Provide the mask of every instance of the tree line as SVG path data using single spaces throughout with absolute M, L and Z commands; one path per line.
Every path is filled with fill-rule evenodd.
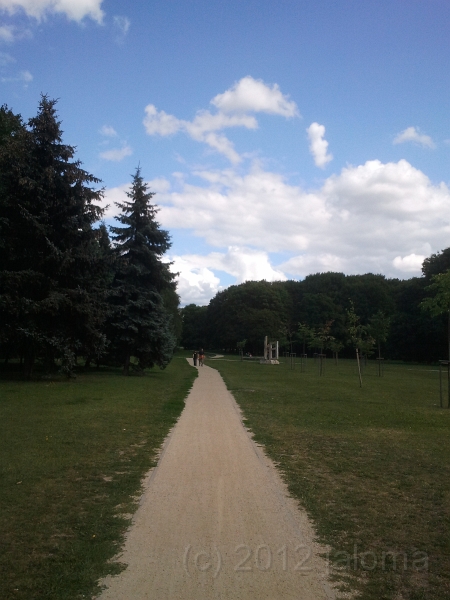
M 450 247 L 425 259 L 422 269 L 424 275 L 406 280 L 392 279 L 377 274 L 351 275 L 331 272 L 312 274 L 301 281 L 270 282 L 262 281 L 250 281 L 230 287 L 218 293 L 207 306 L 188 305 L 181 310 L 183 325 L 182 345 L 189 348 L 203 347 L 234 352 L 239 348 L 254 355 L 261 355 L 265 335 L 280 341 L 282 351 L 300 353 L 317 352 L 340 353 L 344 356 L 354 356 L 355 339 L 363 354 L 374 354 L 395 360 L 420 361 L 434 361 L 448 358 L 447 317 L 450 306 Z
M 86 363 L 121 365 L 127 375 L 131 368 L 142 369 L 156 365 L 164 369 L 170 360 L 179 334 L 179 299 L 170 265 L 162 260 L 171 245 L 169 233 L 161 229 L 156 219 L 157 208 L 138 167 L 133 176 L 126 200 L 118 205 L 117 225 L 108 229 L 101 221 L 103 212 L 98 203 L 104 198 L 100 180 L 83 169 L 79 160 L 75 159 L 75 148 L 63 143 L 61 125 L 57 118 L 56 101 L 42 95 L 37 115 L 26 122 L 5 105 L 0 108 L 0 355 L 4 361 L 19 361 L 23 374 L 29 378 L 37 361 L 49 370 L 57 368 L 70 375 L 81 356 Z
M 302 281 L 269 282 L 252 280 L 219 292 L 207 306 L 189 305 L 180 310 L 174 275 L 163 258 L 171 245 L 169 233 L 161 229 L 156 219 L 158 209 L 138 167 L 132 178 L 126 201 L 118 204 L 117 226 L 108 228 L 101 220 L 103 212 L 99 205 L 103 197 L 100 179 L 82 169 L 81 162 L 75 158 L 75 148 L 63 143 L 61 125 L 57 117 L 56 102 L 42 95 L 37 115 L 26 122 L 6 106 L 0 107 L 0 357 L 5 363 L 18 361 L 24 376 L 30 377 L 37 362 L 49 370 L 57 368 L 70 376 L 80 359 L 89 364 L 122 365 L 125 374 L 153 366 L 166 367 L 178 342 L 188 348 L 234 351 L 238 348 L 255 355 L 261 354 L 264 336 L 280 340 L 282 351 L 301 353 L 316 351 L 352 355 L 355 342 L 366 355 L 378 348 L 378 353 L 395 360 L 434 361 L 448 356 L 450 292 L 450 247 L 424 260 L 422 276 L 403 281 L 373 274 L 347 276 L 336 272 L 311 274 Z

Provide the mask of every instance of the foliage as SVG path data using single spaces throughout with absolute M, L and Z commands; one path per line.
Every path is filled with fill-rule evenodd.
M 431 315 L 436 317 L 444 314 L 448 314 L 448 360 L 450 360 L 450 269 L 445 272 L 434 275 L 431 278 L 432 283 L 426 289 L 434 294 L 434 295 L 423 300 L 421 306 L 424 310 L 428 311 Z
M 336 340 L 330 333 L 333 322 L 332 320 L 328 321 L 315 332 L 311 341 L 313 345 L 320 349 L 320 354 L 324 350 L 331 349 L 331 344 Z
M 425 289 L 433 294 L 432 296 L 424 299 L 421 303 L 421 307 L 429 312 L 434 316 L 437 316 L 446 313 L 450 310 L 450 269 L 445 272 L 430 276 L 432 283 Z
M 370 335 L 374 338 L 378 348 L 378 357 L 381 358 L 381 343 L 385 343 L 388 337 L 390 322 L 390 318 L 385 315 L 380 309 L 376 314 L 371 317 L 369 321 L 369 331 Z
M 288 320 L 288 313 L 287 306 L 289 297 L 286 291 L 280 286 L 264 281 L 249 281 L 237 286 L 232 286 L 217 294 L 211 301 L 207 310 L 207 329 L 208 345 L 213 348 L 229 350 L 235 350 L 238 340 L 247 339 L 247 349 L 254 355 L 262 355 L 264 338 L 266 334 L 272 340 L 280 338 L 285 331 L 285 325 Z
M 237 349 L 241 352 L 243 351 L 246 345 L 247 341 L 248 340 L 244 339 L 236 343 L 236 345 Z
M 350 307 L 347 311 L 347 317 L 349 341 L 357 351 L 360 350 L 367 353 L 373 347 L 375 340 L 370 336 L 368 327 L 361 324 L 360 318 L 355 311 L 353 302 L 350 299 Z
M 207 313 L 207 306 L 197 306 L 194 304 L 190 304 L 180 309 L 180 314 L 182 321 L 182 332 L 181 343 L 183 347 L 192 350 L 206 347 L 207 345 L 206 333 Z
M 161 229 L 156 219 L 157 207 L 150 202 L 155 193 L 149 192 L 138 167 L 133 178 L 131 188 L 127 195 L 129 200 L 116 205 L 123 211 L 116 218 L 122 226 L 111 227 L 116 257 L 116 269 L 111 294 L 111 315 L 108 321 L 108 336 L 111 341 L 111 356 L 116 363 L 123 365 L 125 375 L 129 373 L 132 355 L 138 359 L 138 368 L 142 369 L 156 365 L 164 369 L 171 359 L 176 342 L 171 316 L 164 303 L 162 294 L 175 296 L 174 275 L 169 271 L 170 264 L 162 261 L 163 254 L 171 247 L 169 233 Z
M 248 349 L 254 354 L 261 353 L 264 335 L 280 340 L 280 349 L 303 354 L 312 343 L 311 338 L 329 321 L 333 321 L 329 334 L 334 339 L 332 353 L 339 352 L 345 357 L 354 354 L 347 330 L 347 319 L 348 297 L 352 298 L 355 312 L 360 318 L 360 325 L 367 329 L 368 345 L 362 340 L 362 349 L 366 355 L 373 353 L 372 344 L 369 338 L 373 338 L 386 358 L 420 361 L 438 360 L 446 351 L 446 339 L 442 317 L 434 317 L 420 309 L 420 304 L 427 295 L 427 279 L 417 277 L 407 280 L 387 279 L 383 276 L 370 274 L 347 276 L 341 273 L 319 273 L 305 277 L 304 281 L 266 282 L 249 282 L 228 288 L 212 299 L 208 307 L 201 307 L 202 317 L 194 329 L 201 332 L 202 345 L 217 349 L 235 350 L 237 341 L 246 337 Z M 190 318 L 186 314 L 185 324 L 191 332 Z M 195 306 L 190 304 L 189 314 L 194 314 Z
M 427 280 L 432 279 L 433 275 L 444 273 L 450 269 L 450 248 L 446 248 L 440 252 L 433 254 L 429 257 L 425 258 L 422 265 L 422 270 L 423 274 Z
M 103 191 L 94 188 L 100 181 L 82 169 L 79 161 L 73 159 L 76 149 L 62 143 L 62 134 L 55 108 L 56 101 L 42 95 L 37 116 L 29 120 L 27 128 L 19 118 L 3 107 L 1 111 L 0 126 L 1 139 L 0 148 L 0 223 L 2 244 L 0 248 L 0 299 L 1 343 L 6 356 L 19 354 L 25 359 L 25 373 L 30 376 L 36 359 L 42 359 L 50 369 L 56 359 L 60 360 L 65 371 L 70 374 L 77 353 L 101 354 L 107 342 L 101 330 L 106 311 L 104 283 L 106 266 L 100 245 L 101 231 L 93 229 L 93 224 L 101 218 L 102 211 L 95 203 L 101 199 Z
M 298 339 L 302 345 L 302 354 L 306 354 L 306 347 L 309 347 L 310 343 L 314 340 L 315 334 L 314 330 L 306 325 L 305 323 L 299 323 L 297 331 L 298 333 Z

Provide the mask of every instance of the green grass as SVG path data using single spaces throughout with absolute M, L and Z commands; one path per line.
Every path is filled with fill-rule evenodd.
M 25 382 L 1 379 L 0 388 L 0 599 L 5 600 L 73 600 L 92 597 L 99 577 L 117 571 L 118 566 L 107 562 L 118 550 L 129 522 L 129 514 L 136 509 L 135 496 L 139 491 L 143 474 L 154 464 L 157 450 L 182 411 L 185 397 L 197 373 L 182 359 L 175 358 L 165 371 L 154 370 L 141 377 L 124 377 L 116 371 L 106 371 L 80 375 L 76 380 Z
M 450 410 L 439 408 L 439 374 L 436 367 L 387 365 L 383 378 L 377 377 L 374 363 L 368 365 L 363 374 L 363 389 L 359 388 L 355 361 L 341 361 L 337 367 L 328 359 L 324 376 L 318 378 L 318 370 L 312 359 L 308 359 L 306 372 L 291 369 L 287 365 L 271 366 L 248 362 L 221 360 L 207 363 L 219 370 L 242 409 L 248 426 L 273 459 L 278 463 L 292 493 L 306 509 L 314 521 L 319 539 L 331 546 L 329 557 L 341 590 L 354 590 L 363 600 L 449 600 L 450 594 Z

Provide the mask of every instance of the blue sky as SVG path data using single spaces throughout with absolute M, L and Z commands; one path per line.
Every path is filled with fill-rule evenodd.
M 179 291 L 183 303 L 205 304 L 221 288 L 250 279 L 300 279 L 310 273 L 332 270 L 350 274 L 372 272 L 403 278 L 419 275 L 423 258 L 450 245 L 450 3 L 446 0 L 268 0 L 235 1 L 197 0 L 153 2 L 113 0 L 0 0 L 0 69 L 1 101 L 26 119 L 35 115 L 41 91 L 56 99 L 66 142 L 75 146 L 84 167 L 103 181 L 109 223 L 139 163 L 160 207 L 159 221 L 172 235 L 170 258 L 179 274 Z

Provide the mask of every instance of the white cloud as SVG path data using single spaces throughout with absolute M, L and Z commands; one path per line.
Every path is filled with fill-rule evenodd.
M 158 111 L 154 105 L 150 104 L 145 107 L 146 116 L 144 119 L 144 125 L 146 130 L 149 135 L 156 135 L 167 136 L 179 132 L 183 127 L 183 122 L 172 115 L 169 115 L 163 111 Z
M 101 129 L 99 131 L 100 134 L 106 137 L 117 137 L 118 135 L 114 128 L 112 126 L 104 125 L 103 125 Z
M 0 9 L 11 14 L 21 11 L 25 12 L 29 16 L 41 21 L 47 14 L 58 13 L 63 14 L 69 19 L 79 22 L 87 16 L 101 24 L 104 14 L 101 8 L 102 0 L 0 0 Z
M 102 152 L 100 155 L 101 158 L 107 160 L 111 161 L 118 162 L 122 161 L 126 156 L 131 156 L 133 152 L 131 147 L 129 145 L 125 145 L 119 149 L 113 149 Z
M 393 260 L 393 264 L 395 268 L 402 272 L 407 273 L 412 273 L 417 274 L 421 269 L 422 264 L 425 258 L 425 255 L 417 255 L 413 253 L 404 257 L 398 256 Z
M 132 184 L 128 183 L 112 188 L 106 188 L 103 199 L 98 205 L 107 210 L 102 218 L 107 219 L 111 219 L 120 212 L 115 203 L 121 203 L 129 199 L 126 194 L 130 189 L 131 185 Z M 154 192 L 158 195 L 155 199 L 155 203 L 159 205 L 159 195 L 163 195 L 168 193 L 170 190 L 170 183 L 164 178 L 157 178 L 146 182 L 149 191 Z
M 266 252 L 243 247 L 229 247 L 226 253 L 213 252 L 205 256 L 199 255 L 186 255 L 172 257 L 173 263 L 172 270 L 179 273 L 177 289 L 183 304 L 193 303 L 206 305 L 212 297 L 220 290 L 220 280 L 213 271 L 222 271 L 234 276 L 237 284 L 252 280 L 260 280 L 273 281 L 286 280 L 286 276 L 280 271 L 273 268 Z
M 293 275 L 303 275 L 318 272 L 326 272 L 330 271 L 335 272 L 341 272 L 345 270 L 346 265 L 346 261 L 340 257 L 329 253 L 325 253 L 321 254 L 306 254 L 293 257 L 282 264 L 278 267 L 286 273 Z
M 333 158 L 332 154 L 327 154 L 328 146 L 328 142 L 324 139 L 325 131 L 325 127 L 314 121 L 307 129 L 308 136 L 310 143 L 310 152 L 314 159 L 315 165 L 323 169 L 327 163 L 331 161 Z
M 180 131 L 186 132 L 190 137 L 196 141 L 203 142 L 228 158 L 233 164 L 237 164 L 241 160 L 232 143 L 226 136 L 216 133 L 218 131 L 225 128 L 242 126 L 251 129 L 257 128 L 257 123 L 253 116 L 245 115 L 233 115 L 231 116 L 220 113 L 213 115 L 207 111 L 199 111 L 192 122 L 177 119 L 175 116 L 167 114 L 163 111 L 158 111 L 154 105 L 149 105 L 145 108 L 146 116 L 144 120 L 144 125 L 148 134 L 165 136 L 172 135 Z
M 435 184 L 423 173 L 405 160 L 390 164 L 374 160 L 358 166 L 348 166 L 338 174 L 330 176 L 316 189 L 306 190 L 291 184 L 281 174 L 263 170 L 257 163 L 247 174 L 241 174 L 232 169 L 194 172 L 199 183 L 191 184 L 188 177 L 174 177 L 174 190 L 165 179 L 151 189 L 159 192 L 154 201 L 160 208 L 157 219 L 165 230 L 183 229 L 213 248 L 205 256 L 195 253 L 177 257 L 186 262 L 187 275 L 183 275 L 180 291 L 184 302 L 200 298 L 204 304 L 218 290 L 220 272 L 227 272 L 238 283 L 250 279 L 283 280 L 286 276 L 303 277 L 310 273 L 332 270 L 352 274 L 371 272 L 393 277 L 420 275 L 423 258 L 448 246 L 450 237 L 450 191 L 444 183 Z M 112 198 L 122 200 L 126 187 L 107 190 L 107 202 Z M 283 261 L 276 262 L 274 253 L 283 253 Z M 195 288 L 189 297 L 189 280 Z
M 195 173 L 204 180 L 204 186 L 181 183 L 182 190 L 163 194 L 159 219 L 166 229 L 186 228 L 215 248 L 234 246 L 265 253 L 266 258 L 254 253 L 255 264 L 270 264 L 270 253 L 281 252 L 291 255 L 282 265 L 270 268 L 278 274 L 286 273 L 302 277 L 311 272 L 331 270 L 349 273 L 375 272 L 397 277 L 400 272 L 420 274 L 421 258 L 448 245 L 450 230 L 449 206 L 450 192 L 445 184 L 433 185 L 425 175 L 403 159 L 397 163 L 384 164 L 379 161 L 369 161 L 363 165 L 344 168 L 340 174 L 329 177 L 319 189 L 308 191 L 288 184 L 281 175 L 256 168 L 243 177 L 232 170 Z M 213 254 L 208 255 L 207 264 L 198 259 L 200 266 L 225 270 L 240 280 L 244 271 L 242 265 L 233 272 L 231 265 L 237 254 L 227 253 L 227 260 L 220 254 L 220 263 L 212 263 Z M 265 276 L 254 272 L 256 278 Z
M 431 148 L 435 148 L 436 146 L 431 137 L 427 135 L 420 133 L 419 130 L 414 127 L 408 127 L 403 131 L 396 136 L 392 144 L 399 144 L 409 142 L 411 142 L 421 146 Z
M 217 96 L 211 101 L 220 111 L 214 114 L 206 110 L 199 110 L 192 121 L 181 120 L 176 117 L 156 108 L 153 104 L 147 105 L 145 109 L 146 115 L 143 122 L 148 135 L 170 136 L 181 131 L 190 136 L 193 140 L 204 143 L 229 159 L 231 163 L 238 164 L 242 159 L 235 149 L 233 144 L 221 131 L 228 128 L 241 127 L 248 129 L 258 129 L 258 122 L 254 116 L 246 113 L 251 112 L 266 112 L 287 117 L 298 115 L 295 103 L 289 101 L 281 93 L 276 85 L 271 88 L 267 86 L 261 81 L 257 81 L 250 77 L 246 77 L 225 93 Z
M 215 296 L 220 289 L 220 279 L 215 275 L 213 271 L 205 267 L 200 267 L 186 257 L 175 256 L 170 258 L 173 262 L 171 268 L 172 272 L 177 273 L 177 291 L 180 296 L 183 305 L 193 303 L 199 305 L 204 305 L 208 304 L 211 298 Z
M 288 100 L 288 96 L 282 94 L 277 83 L 270 87 L 261 80 L 256 80 L 250 76 L 246 76 L 236 83 L 228 90 L 214 97 L 211 103 L 222 112 L 231 113 L 261 112 L 289 117 L 299 116 L 298 110 L 295 102 Z

